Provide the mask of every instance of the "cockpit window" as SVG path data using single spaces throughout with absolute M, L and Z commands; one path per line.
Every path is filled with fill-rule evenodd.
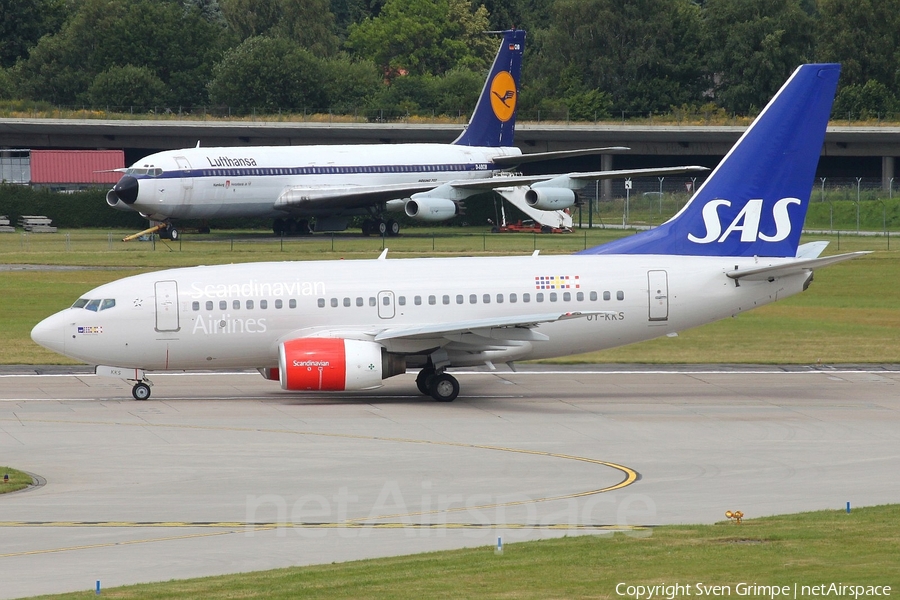
M 72 306 L 72 308 L 83 308 L 90 311 L 97 312 L 115 307 L 116 303 L 116 299 L 95 299 L 79 298 Z
M 160 177 L 163 173 L 163 169 L 159 168 L 135 167 L 130 167 L 125 170 L 125 174 L 134 176 L 137 175 L 147 175 L 151 177 Z

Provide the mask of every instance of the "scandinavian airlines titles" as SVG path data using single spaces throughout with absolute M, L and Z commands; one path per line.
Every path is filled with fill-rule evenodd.
M 773 217 L 776 229 L 773 235 L 769 235 L 759 230 L 763 204 L 763 199 L 750 199 L 728 226 L 723 233 L 718 211 L 719 206 L 731 207 L 731 201 L 723 199 L 716 199 L 709 202 L 702 208 L 702 216 L 706 229 L 705 237 L 698 237 L 688 232 L 687 236 L 690 241 L 701 244 L 707 244 L 715 242 L 722 242 L 733 233 L 740 231 L 740 241 L 751 243 L 760 240 L 767 242 L 779 242 L 785 239 L 790 235 L 792 226 L 788 212 L 788 206 L 792 204 L 801 205 L 801 200 L 797 198 L 783 198 L 776 202 L 773 208 Z

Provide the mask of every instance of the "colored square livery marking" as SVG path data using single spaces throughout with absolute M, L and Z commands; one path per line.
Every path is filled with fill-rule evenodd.
M 80 334 L 92 335 L 97 334 L 102 334 L 103 330 L 102 326 L 79 326 L 77 329 L 77 333 Z
M 543 290 L 547 290 L 580 288 L 580 276 L 560 275 L 562 276 L 535 276 L 535 289 Z

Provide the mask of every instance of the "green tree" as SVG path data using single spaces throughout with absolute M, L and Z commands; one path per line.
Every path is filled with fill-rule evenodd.
M 346 54 L 342 53 L 322 61 L 322 89 L 324 96 L 324 105 L 334 112 L 347 114 L 367 107 L 383 86 L 381 76 L 376 65 L 370 61 L 355 60 Z
M 699 9 L 691 0 L 637 0 L 623 3 L 616 0 L 557 0 L 553 5 L 549 27 L 529 33 L 523 70 L 522 110 L 532 110 L 563 96 L 575 99 L 593 89 L 609 94 L 612 110 L 642 113 L 667 110 L 672 106 L 695 101 L 700 95 L 703 85 L 698 43 Z
M 884 112 L 884 91 L 895 97 L 900 84 L 900 0 L 820 0 L 819 7 L 821 16 L 818 22 L 818 47 L 817 58 L 824 61 L 841 63 L 842 69 L 838 99 L 842 111 L 834 110 L 837 115 L 866 110 L 872 113 Z
M 704 49 L 714 101 L 729 111 L 744 114 L 764 106 L 798 65 L 808 61 L 813 55 L 815 39 L 814 19 L 804 11 L 800 0 L 707 0 L 703 12 Z
M 329 0 L 221 0 L 222 11 L 230 26 L 242 40 L 255 36 L 284 37 L 291 40 L 319 56 L 328 56 L 336 51 L 338 44 L 334 31 L 334 16 L 331 11 Z
M 145 67 L 172 90 L 171 102 L 188 106 L 205 100 L 205 86 L 213 63 L 226 40 L 223 28 L 204 19 L 198 8 L 188 9 L 178 0 L 83 0 L 74 15 L 57 34 L 42 38 L 27 58 L 17 64 L 16 72 L 23 95 L 31 99 L 67 104 L 89 102 L 88 89 L 98 74 L 112 67 L 130 65 Z
M 95 106 L 121 107 L 127 110 L 133 107 L 141 111 L 165 104 L 169 94 L 165 84 L 148 68 L 126 65 L 122 67 L 114 66 L 96 76 L 88 90 L 88 100 Z
M 29 50 L 34 47 L 42 36 L 54 33 L 61 27 L 68 15 L 68 8 L 65 0 L 0 0 L 0 59 L 0 67 L 11 67 L 18 60 L 27 56 Z
M 483 35 L 488 26 L 486 10 L 482 5 L 473 11 L 465 0 L 388 0 L 377 17 L 367 19 L 349 28 L 347 46 L 357 54 L 375 62 L 389 78 L 406 73 L 414 75 L 440 75 L 455 67 L 474 69 L 485 68 L 496 49 L 495 40 Z
M 215 104 L 228 106 L 234 111 L 245 113 L 253 111 L 274 112 L 281 110 L 300 111 L 305 109 L 322 110 L 326 102 L 323 83 L 323 68 L 321 62 L 308 51 L 288 39 L 258 36 L 249 38 L 236 47 L 226 52 L 223 60 L 215 65 L 209 87 L 209 99 Z
M 878 116 L 882 117 L 895 112 L 900 104 L 895 94 L 890 91 L 883 83 L 875 80 L 869 80 L 864 85 L 852 84 L 842 87 L 835 100 L 833 114 L 838 118 L 870 119 Z

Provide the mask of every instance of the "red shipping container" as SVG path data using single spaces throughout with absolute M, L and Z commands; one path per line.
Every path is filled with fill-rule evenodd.
M 111 170 L 124 168 L 124 152 L 120 150 L 92 150 L 80 151 L 44 150 L 32 150 L 30 154 L 31 158 L 31 184 L 116 184 L 123 174 Z

